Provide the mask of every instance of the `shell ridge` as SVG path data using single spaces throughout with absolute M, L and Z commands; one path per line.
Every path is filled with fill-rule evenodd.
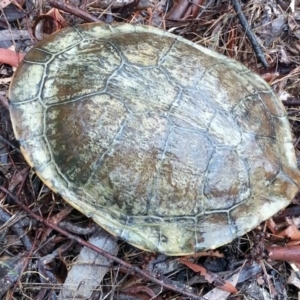
M 231 232 L 233 237 L 236 238 L 238 237 L 238 227 L 234 219 L 231 217 L 230 212 L 231 211 L 227 211 L 227 221 L 229 225 L 229 228 Z
M 40 87 L 37 97 L 38 95 L 39 102 L 43 105 L 45 109 L 48 107 L 46 103 L 43 101 L 42 96 L 45 86 L 46 79 L 48 78 L 48 72 L 47 72 L 49 69 L 48 63 L 46 63 L 44 68 L 43 73 L 40 84 L 41 84 L 41 89 Z M 53 61 L 54 57 L 52 57 L 51 61 Z
M 282 110 L 284 113 L 284 114 L 279 116 L 274 113 L 271 112 L 273 111 L 270 111 L 270 110 L 267 106 L 265 102 L 261 97 L 261 94 L 270 94 L 270 90 L 269 92 L 267 91 L 259 91 L 258 93 L 258 97 L 259 97 L 262 103 L 266 110 L 267 112 L 268 110 L 269 114 L 273 116 L 273 117 L 282 118 L 286 118 L 287 116 L 287 114 L 284 107 L 281 102 L 279 102 L 281 100 L 279 100 L 276 95 L 276 97 L 278 100 L 278 103 L 281 107 L 282 105 Z
M 174 39 L 173 43 L 170 45 L 169 50 L 158 59 L 157 66 L 160 67 L 161 67 L 161 65 L 166 59 L 172 51 L 175 46 L 176 43 L 177 45 L 178 40 L 176 39 Z
M 205 215 L 206 211 L 205 202 L 207 202 L 209 198 L 207 196 L 205 192 L 205 187 L 208 181 L 208 179 L 209 167 L 212 161 L 214 156 L 217 151 L 216 147 L 213 142 L 211 142 L 212 144 L 213 149 L 211 152 L 209 159 L 208 159 L 206 167 L 203 173 L 204 174 L 203 178 L 204 178 L 201 188 L 201 196 L 202 194 L 204 198 L 201 204 L 202 212 L 197 215 L 198 216 Z
M 82 40 L 80 41 L 87 40 L 82 34 L 78 28 L 78 26 L 73 26 L 72 28 L 74 29 L 81 38 Z
M 53 56 L 53 58 L 66 53 L 68 51 L 74 48 L 75 48 L 82 43 L 82 40 L 81 40 L 77 42 L 76 42 L 70 46 L 58 52 L 50 52 L 45 49 L 40 48 L 36 48 L 38 49 L 52 56 Z
M 36 97 L 22 101 L 16 102 L 11 103 L 10 106 L 10 107 L 14 108 L 22 105 L 28 103 L 36 101 L 39 101 L 44 107 L 44 105 L 40 100 L 39 98 L 41 97 L 36 96 Z
M 28 55 L 26 55 L 23 60 L 23 62 L 34 64 L 41 65 L 43 65 L 47 62 L 42 62 L 35 60 L 31 60 L 25 57 Z M 54 54 L 50 52 L 45 49 L 37 47 L 34 49 L 37 50 L 41 52 L 45 53 L 51 56 L 51 58 L 52 58 Z
M 32 60 L 26 59 L 26 56 L 23 60 L 23 62 L 34 65 L 39 65 L 44 66 L 45 64 L 45 62 L 37 62 Z

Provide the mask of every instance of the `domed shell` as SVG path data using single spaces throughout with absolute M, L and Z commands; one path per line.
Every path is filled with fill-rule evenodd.
M 172 255 L 185 255 L 222 245 L 247 232 L 288 205 L 298 190 L 300 182 L 289 124 L 284 107 L 268 85 L 258 76 L 239 63 L 170 33 L 150 27 L 127 25 L 106 26 L 98 24 L 85 24 L 59 31 L 40 42 L 28 53 L 16 72 L 10 88 L 10 111 L 15 135 L 26 159 L 46 185 L 59 194 L 73 206 L 113 234 L 140 248 Z

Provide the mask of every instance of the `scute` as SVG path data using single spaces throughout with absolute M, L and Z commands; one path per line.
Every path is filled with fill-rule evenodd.
M 289 124 L 283 105 L 264 81 L 239 63 L 177 36 L 154 28 L 126 24 L 118 25 L 85 24 L 60 31 L 40 42 L 28 53 L 16 72 L 10 88 L 10 110 L 14 131 L 26 159 L 45 183 L 72 205 L 113 234 L 140 248 L 172 255 L 183 255 L 220 246 L 245 233 L 289 204 L 298 190 L 300 182 Z

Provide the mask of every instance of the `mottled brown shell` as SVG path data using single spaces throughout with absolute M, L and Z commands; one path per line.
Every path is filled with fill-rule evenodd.
M 284 108 L 267 84 L 258 76 L 237 62 L 174 35 L 154 28 L 130 25 L 108 26 L 97 24 L 86 24 L 59 31 L 36 45 L 26 56 L 16 72 L 10 90 L 10 111 L 15 134 L 20 143 L 24 156 L 40 177 L 49 187 L 63 196 L 65 200 L 113 234 L 141 248 L 173 255 L 183 255 L 222 245 L 245 233 L 289 204 L 297 191 L 300 182 L 289 125 Z

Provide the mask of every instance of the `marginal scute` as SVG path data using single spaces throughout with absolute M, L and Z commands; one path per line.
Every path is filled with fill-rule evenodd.
M 185 255 L 220 246 L 247 232 L 288 205 L 300 187 L 300 176 L 293 147 L 293 141 L 284 107 L 265 81 L 239 63 L 170 33 L 154 28 L 127 24 L 105 25 L 93 23 L 80 25 L 60 31 L 40 42 L 29 52 L 16 71 L 10 87 L 10 112 L 15 134 L 25 158 L 45 184 L 76 208 L 111 233 L 140 248 L 172 255 Z
M 51 35 L 45 39 L 36 44 L 35 48 L 39 48 L 52 54 L 56 54 L 60 52 L 62 52 L 78 43 L 83 40 L 82 39 L 82 38 L 75 29 L 76 28 L 69 27 L 61 31 L 55 33 Z M 45 44 L 45 40 L 47 41 Z
M 82 24 L 78 26 L 75 26 L 76 31 L 77 31 L 82 38 L 82 39 L 87 40 L 98 40 L 104 38 L 106 38 L 111 35 L 112 31 L 110 26 L 104 26 L 98 27 L 100 26 L 94 26 L 93 23 L 85 23 L 87 24 Z
M 295 185 L 293 181 L 289 176 L 290 175 L 294 175 L 296 174 L 291 174 L 291 172 L 287 173 L 285 173 L 282 171 L 280 171 L 277 176 L 276 176 L 272 182 L 272 184 L 268 186 L 271 201 L 273 206 L 272 209 L 276 210 L 276 204 L 280 202 L 273 201 L 276 199 L 283 198 L 282 194 L 283 195 L 288 198 L 292 197 L 297 193 L 298 189 Z
M 17 103 L 12 103 L 11 106 L 15 108 L 11 110 L 11 117 L 16 121 L 13 123 L 14 131 L 15 135 L 18 140 L 24 141 L 31 140 L 32 138 L 41 136 L 44 132 L 44 108 L 38 100 L 32 100 L 29 104 L 25 102 Z M 28 118 L 28 115 L 34 116 L 34 118 Z
M 236 233 L 236 229 L 233 223 L 229 223 L 228 213 L 219 212 L 213 214 L 201 215 L 197 218 L 197 222 L 196 222 L 198 226 L 195 227 L 196 241 L 195 248 L 195 252 L 203 251 L 207 249 L 215 249 L 218 245 L 218 241 L 221 237 L 226 240 L 232 240 L 237 237 Z
M 27 62 L 31 62 L 31 61 L 35 63 L 45 63 L 51 59 L 52 55 L 46 52 L 41 50 L 42 49 L 37 49 L 33 48 L 26 56 L 26 60 Z
M 272 115 L 278 117 L 282 117 L 286 116 L 286 114 L 285 110 L 282 109 L 282 103 L 280 102 L 275 102 L 271 100 L 275 97 L 277 97 L 276 96 L 273 91 L 268 91 L 266 92 L 260 92 L 260 97 L 262 101 L 265 105 L 266 107 Z
M 255 136 L 252 134 L 243 134 L 243 146 L 239 150 L 240 156 L 247 164 L 249 171 L 250 180 L 251 184 L 255 183 L 256 188 L 258 192 L 260 192 L 265 189 L 266 185 L 268 185 L 278 173 L 280 169 L 281 160 L 279 154 L 278 149 L 278 145 L 274 143 L 274 139 L 270 138 Z
M 289 129 L 289 122 L 286 116 L 284 117 L 273 117 L 273 124 L 275 131 L 277 134 L 277 139 L 278 139 L 283 143 L 287 144 L 288 143 L 292 143 L 293 141 L 292 137 L 291 132 Z M 291 159 L 295 159 L 295 156 L 293 155 L 290 156 Z M 282 152 L 283 157 L 285 157 L 285 156 Z M 284 149 L 283 147 L 282 151 Z
M 255 90 L 260 92 L 263 93 L 269 93 L 273 95 L 270 97 L 278 97 L 270 90 L 270 86 L 262 79 L 262 77 L 255 73 L 252 72 L 251 73 L 249 69 L 246 73 L 245 71 L 243 75 L 245 77 Z M 282 108 L 278 110 L 284 111 L 283 106 L 281 102 L 279 102 L 277 103 L 278 107 L 280 107 Z M 269 101 L 272 102 L 274 101 Z
M 208 79 L 215 82 L 215 84 L 207 86 L 215 93 L 219 93 L 219 97 L 222 96 L 221 101 L 215 100 L 221 108 L 226 109 L 227 104 L 229 106 L 228 109 L 231 109 L 238 105 L 240 101 L 249 95 L 254 94 L 255 90 L 251 84 L 249 84 L 248 79 L 241 75 L 238 68 L 230 68 L 225 60 L 224 64 L 219 62 L 209 68 L 205 74 L 202 80 L 204 86 L 205 86 L 204 81 L 208 80 Z
M 230 212 L 229 217 L 232 224 L 235 224 L 236 232 L 236 236 L 239 236 L 243 234 L 243 228 L 247 223 L 252 229 L 259 224 L 261 219 L 263 218 L 263 214 L 266 212 L 261 210 L 264 209 L 264 205 L 271 205 L 268 200 L 263 198 L 259 195 L 255 194 L 250 196 L 247 201 L 243 202 L 243 205 L 235 206 Z M 259 211 L 255 210 L 256 205 L 262 209 Z
M 40 92 L 40 87 L 42 83 L 44 72 L 45 66 L 37 64 L 29 63 L 22 61 L 19 66 L 15 73 L 15 78 L 20 78 L 14 83 L 13 90 L 11 87 L 9 93 L 13 103 L 27 101 L 37 98 Z
M 44 137 L 40 136 L 38 137 L 32 137 L 29 141 L 29 139 L 24 142 L 21 143 L 21 149 L 23 153 L 30 153 L 30 156 L 34 157 L 36 162 L 36 165 L 42 167 L 45 165 L 49 164 L 51 161 L 51 156 L 49 152 L 47 150 L 47 145 L 45 142 Z

